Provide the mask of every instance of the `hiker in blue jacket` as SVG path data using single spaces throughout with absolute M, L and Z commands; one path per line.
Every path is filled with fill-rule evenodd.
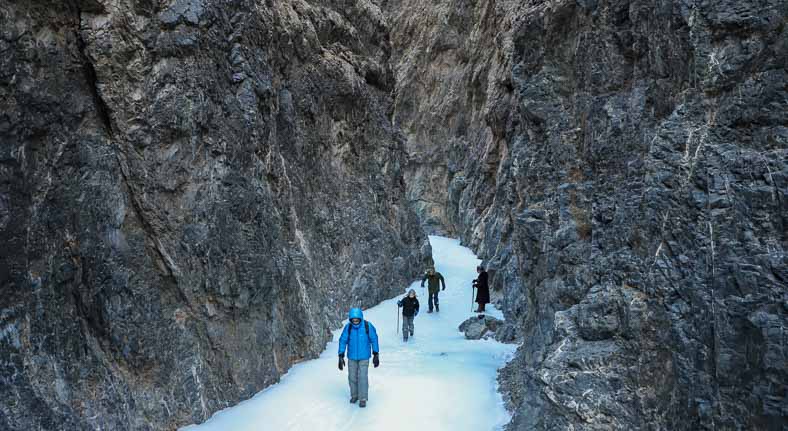
M 343 370 L 345 363 L 344 357 L 346 348 L 348 355 L 348 378 L 351 394 L 350 404 L 359 401 L 359 407 L 365 407 L 368 396 L 368 369 L 370 356 L 372 355 L 374 368 L 379 367 L 379 352 L 378 337 L 374 326 L 363 319 L 363 314 L 361 308 L 352 308 L 349 312 L 349 322 L 344 328 L 340 338 L 338 350 L 339 360 L 338 364 L 339 370 Z

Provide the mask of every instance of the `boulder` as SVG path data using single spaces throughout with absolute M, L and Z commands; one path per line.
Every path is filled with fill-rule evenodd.
M 480 315 L 469 318 L 459 325 L 459 330 L 464 333 L 467 339 L 476 340 L 494 337 L 497 329 L 503 325 L 503 321 L 488 315 Z

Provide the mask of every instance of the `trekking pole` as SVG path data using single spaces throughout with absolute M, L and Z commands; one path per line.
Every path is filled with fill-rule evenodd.
M 398 305 L 396 312 L 397 310 L 397 318 L 396 333 L 398 336 L 399 322 L 399 315 L 400 315 L 399 311 L 399 307 Z
M 473 307 L 475 292 L 475 287 L 472 287 L 472 295 L 471 308 L 471 312 L 474 312 Z

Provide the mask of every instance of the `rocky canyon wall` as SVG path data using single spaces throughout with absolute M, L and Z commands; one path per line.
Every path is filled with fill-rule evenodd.
M 248 397 L 273 382 L 294 363 L 320 353 L 349 305 L 370 305 L 392 294 L 413 278 L 430 255 L 429 246 L 405 198 L 403 140 L 390 123 L 394 82 L 388 64 L 390 50 L 384 13 L 372 2 L 293 1 L 113 0 L 36 1 L 1 0 L 0 7 L 0 263 L 0 430 L 167 429 L 206 419 L 213 412 Z
M 786 380 L 788 153 L 785 0 L 491 0 L 469 1 L 191 0 L 0 1 L 0 335 L 0 429 L 158 429 L 198 421 L 272 383 L 294 363 L 319 353 L 348 305 L 375 303 L 415 276 L 430 253 L 422 230 L 459 236 L 491 266 L 493 293 L 523 345 L 499 378 L 514 417 L 508 429 L 783 429 L 788 413 Z
M 786 343 L 788 269 L 788 119 L 786 83 L 786 1 L 484 0 L 478 2 L 393 0 L 386 4 L 391 24 L 392 68 L 396 77 L 394 120 L 406 136 L 410 162 L 405 169 L 409 197 L 427 230 L 455 233 L 482 256 L 491 268 L 493 292 L 523 343 L 515 359 L 501 372 L 500 381 L 515 415 L 509 430 L 556 429 L 784 429 L 788 415 Z

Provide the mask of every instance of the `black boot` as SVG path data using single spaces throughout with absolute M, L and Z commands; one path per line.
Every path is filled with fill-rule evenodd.
M 366 407 L 366 400 L 361 400 L 359 404 L 359 407 L 364 408 Z

